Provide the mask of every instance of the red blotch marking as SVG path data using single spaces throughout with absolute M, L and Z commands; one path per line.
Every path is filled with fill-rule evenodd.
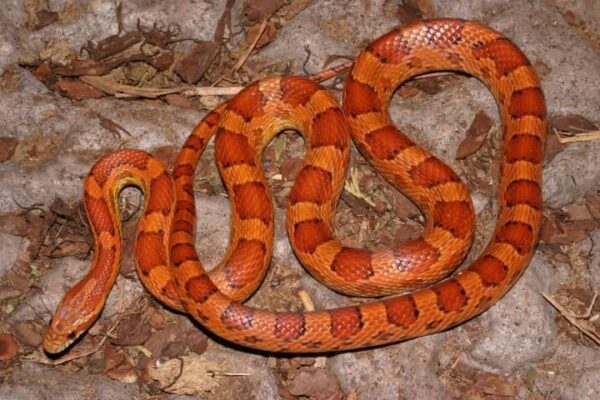
M 344 101 L 344 110 L 346 114 L 355 117 L 358 115 L 369 112 L 379 112 L 382 108 L 382 104 L 373 88 L 367 84 L 357 81 L 350 75 L 346 83 Z
M 393 249 L 393 253 L 395 258 L 394 263 L 394 267 L 400 271 L 412 271 L 425 270 L 431 267 L 440 257 L 440 251 L 436 248 L 428 243 L 422 238 L 417 238 L 404 243 L 399 247 Z
M 418 319 L 419 311 L 412 296 L 411 295 L 393 298 L 383 301 L 386 309 L 387 317 L 388 322 L 406 329 Z
M 293 106 L 303 106 L 310 101 L 311 98 L 314 93 L 321 89 L 319 85 L 313 81 L 306 78 L 298 77 L 287 77 L 281 80 L 281 84 L 282 100 Z
M 160 265 L 167 266 L 164 242 L 164 232 L 160 231 L 161 232 L 139 232 L 137 238 L 135 249 L 137 263 L 141 273 L 147 276 L 153 268 Z
M 225 168 L 234 165 L 243 164 L 247 164 L 251 166 L 255 166 L 255 153 L 253 148 L 250 144 L 245 136 L 225 129 L 219 129 L 215 141 L 215 157 L 220 164 Z
M 210 127 L 214 126 L 220 121 L 221 115 L 220 113 L 213 111 L 210 112 L 210 113 L 205 116 L 201 122 L 205 122 Z
M 435 226 L 440 227 L 450 232 L 455 236 L 462 239 L 467 239 L 472 232 L 474 223 L 474 213 L 470 203 L 466 201 L 454 201 L 450 202 L 438 201 L 435 205 L 433 218 Z
M 337 338 L 348 338 L 359 333 L 363 326 L 362 317 L 359 307 L 345 307 L 329 311 L 330 319 L 330 331 L 333 336 Z
M 459 311 L 466 305 L 468 298 L 464 289 L 460 283 L 455 279 L 451 279 L 446 281 L 445 281 L 438 284 L 431 289 L 436 295 L 438 308 L 445 313 Z
M 311 146 L 315 148 L 323 146 L 334 146 L 339 149 L 344 149 L 349 145 L 350 135 L 349 127 L 347 121 L 342 112 L 339 108 L 334 107 L 320 113 L 314 117 L 313 124 L 313 134 L 311 137 Z
M 320 205 L 325 203 L 333 196 L 332 179 L 331 174 L 326 170 L 310 165 L 305 165 L 297 177 L 293 187 L 292 188 L 289 197 L 290 204 L 294 205 L 300 202 L 312 202 Z
M 523 222 L 509 221 L 499 229 L 496 235 L 496 240 L 500 242 L 507 243 L 511 245 L 522 255 L 526 254 L 531 248 L 533 241 L 533 231 L 531 226 Z
M 270 196 L 263 184 L 259 182 L 251 182 L 239 185 L 233 186 L 235 208 L 241 219 L 245 220 L 254 218 L 259 219 L 264 223 L 268 225 L 272 219 L 272 214 L 273 208 Z
M 204 146 L 205 143 L 203 138 L 200 137 L 195 135 L 190 135 L 192 136 L 189 136 L 185 143 L 183 147 L 191 149 L 197 152 L 201 150 Z
M 185 200 L 178 200 L 176 203 L 175 212 L 176 216 L 180 211 L 185 211 L 187 215 L 188 214 L 195 215 L 195 205 L 193 202 Z M 184 217 L 188 219 L 188 216 Z
M 541 188 L 537 182 L 526 180 L 518 180 L 512 182 L 507 188 L 505 195 L 507 206 L 514 206 L 518 204 L 526 204 L 537 210 L 541 210 L 543 201 Z
M 470 269 L 479 275 L 484 285 L 488 287 L 498 286 L 506 279 L 508 272 L 508 267 L 501 261 L 495 257 L 490 255 L 487 255 L 475 261 L 475 262 Z
M 512 137 L 506 146 L 506 158 L 509 163 L 513 163 L 519 161 L 528 161 L 537 164 L 542 163 L 544 155 L 543 156 L 544 151 L 543 144 L 540 138 L 536 136 L 524 134 L 520 134 Z
M 185 289 L 188 296 L 195 302 L 201 304 L 205 302 L 209 299 L 211 295 L 217 292 L 218 290 L 211 280 L 208 275 L 202 273 L 202 275 L 190 278 L 185 284 Z
M 302 252 L 311 253 L 312 255 L 318 246 L 332 239 L 331 231 L 323 221 L 319 219 L 305 221 L 297 223 L 294 227 L 294 236 L 297 249 Z
M 178 164 L 180 165 L 176 165 L 173 171 L 173 176 L 175 179 L 179 178 L 183 176 L 192 176 L 194 173 L 194 168 L 189 164 Z
M 252 327 L 253 323 L 253 310 L 248 307 L 241 304 L 232 303 L 228 308 L 224 310 L 221 316 L 221 319 L 225 326 L 231 329 L 238 330 L 242 330 L 247 329 Z
M 98 234 L 102 232 L 108 232 L 113 236 L 115 232 L 114 227 L 113 214 L 111 213 L 108 205 L 104 199 L 99 199 L 92 197 L 85 192 L 84 193 L 84 199 L 85 207 L 89 216 L 90 221 L 94 231 Z
M 174 199 L 174 190 L 173 183 L 170 176 L 165 172 L 161 175 L 151 181 L 148 201 L 145 214 L 149 214 L 153 212 L 160 212 L 164 215 L 168 215 L 171 209 Z
M 173 229 L 172 227 L 173 232 L 186 232 L 192 234 L 193 234 L 194 230 L 194 225 L 190 222 L 186 220 L 180 219 L 182 220 L 177 220 L 173 222 Z
M 485 58 L 493 60 L 497 70 L 497 77 L 499 78 L 507 75 L 519 67 L 530 64 L 527 58 L 520 50 L 515 47 L 509 39 L 505 38 L 498 38 L 489 42 L 481 44 L 479 47 L 473 49 L 476 58 L 479 59 Z
M 432 157 L 427 159 L 411 169 L 409 173 L 412 181 L 416 185 L 430 188 L 439 185 L 450 182 L 458 182 L 460 181 L 458 177 L 450 168 L 437 158 Z
M 229 101 L 226 106 L 227 110 L 232 111 L 239 115 L 247 122 L 256 116 L 264 114 L 263 106 L 265 101 L 264 97 L 257 83 L 253 83 L 247 87 Z
M 305 324 L 304 317 L 302 313 L 278 313 L 274 330 L 274 335 L 278 338 L 284 340 L 293 340 L 298 338 L 305 334 Z
M 367 134 L 365 138 L 366 142 L 376 157 L 382 159 L 390 160 L 394 158 L 405 149 L 414 145 L 414 143 L 394 127 L 388 126 L 374 131 Z
M 371 264 L 371 259 L 372 253 L 366 250 L 349 248 L 342 248 L 340 252 L 337 254 L 331 267 L 332 270 L 345 280 L 351 282 L 363 279 L 366 279 L 373 275 L 373 270 Z
M 173 265 L 177 267 L 183 263 L 190 260 L 197 260 L 197 255 L 195 249 L 192 244 L 186 243 L 178 243 L 171 246 L 171 260 Z
M 543 93 L 539 87 L 532 87 L 513 92 L 509 104 L 509 112 L 512 118 L 519 118 L 528 115 L 532 115 L 543 119 L 546 115 L 545 103 Z
M 257 273 L 262 267 L 266 253 L 266 249 L 265 244 L 257 240 L 250 240 L 240 239 L 227 261 L 224 270 L 226 274 L 229 286 L 233 288 L 241 288 L 253 281 Z

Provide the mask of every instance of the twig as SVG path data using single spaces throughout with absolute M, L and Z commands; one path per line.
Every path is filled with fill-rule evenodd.
M 103 92 L 119 98 L 132 98 L 136 97 L 151 98 L 157 98 L 168 94 L 179 93 L 190 96 L 221 96 L 235 95 L 243 88 L 238 86 L 230 87 L 206 87 L 180 86 L 168 88 L 142 88 L 116 83 L 103 77 L 97 76 L 82 76 L 80 80 L 95 87 Z
M 565 143 L 582 142 L 587 141 L 600 140 L 600 130 L 585 132 L 578 133 L 570 135 L 560 131 L 553 127 L 553 131 L 558 139 L 560 143 Z
M 248 48 L 237 61 L 232 70 L 230 75 L 232 75 L 239 70 L 244 63 L 246 62 L 252 51 L 253 51 L 265 30 L 268 22 L 268 18 L 265 18 L 261 23 L 259 30 L 256 36 L 253 41 Z

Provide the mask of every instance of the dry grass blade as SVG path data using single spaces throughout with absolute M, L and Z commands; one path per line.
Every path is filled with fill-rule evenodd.
M 587 312 L 582 315 L 577 315 L 560 304 L 551 296 L 543 292 L 542 291 L 542 296 L 566 319 L 574 326 L 598 345 L 600 345 L 600 336 L 595 330 L 589 319 L 593 306 L 597 298 L 597 294 L 595 294 L 590 306 L 588 308 L 589 312 Z
M 247 60 L 253 50 L 256 46 L 267 26 L 268 18 L 264 18 L 262 22 L 254 40 L 248 48 L 238 60 L 234 66 L 232 70 L 231 75 L 238 71 L 241 67 Z
M 583 132 L 575 134 L 566 134 L 554 128 L 553 130 L 560 143 L 564 143 L 583 142 L 587 141 L 600 140 L 600 131 L 595 131 Z
M 119 98 L 133 98 L 137 97 L 150 98 L 157 98 L 168 94 L 179 93 L 190 96 L 220 96 L 235 95 L 243 88 L 238 86 L 230 87 L 206 87 L 180 86 L 168 88 L 143 88 L 120 84 L 99 76 L 81 76 L 82 81 L 95 87 L 103 92 Z

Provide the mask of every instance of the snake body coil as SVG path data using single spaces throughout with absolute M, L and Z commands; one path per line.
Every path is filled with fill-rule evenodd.
M 140 185 L 147 199 L 136 242 L 137 271 L 145 287 L 164 304 L 187 313 L 213 333 L 244 346 L 275 352 L 324 352 L 380 345 L 438 332 L 476 316 L 498 301 L 521 275 L 532 255 L 539 235 L 542 212 L 541 176 L 546 123 L 545 103 L 537 75 L 523 53 L 501 34 L 475 23 L 450 18 L 410 23 L 377 39 L 357 57 L 345 87 L 343 111 L 330 93 L 304 77 L 275 77 L 256 82 L 207 115 L 194 130 L 181 151 L 171 176 L 156 158 L 138 150 L 124 150 L 106 156 L 93 167 L 85 183 L 84 199 L 95 242 L 94 260 L 88 275 L 65 295 L 45 336 L 44 347 L 48 352 L 61 352 L 95 321 L 116 278 L 121 254 L 121 232 L 116 198 L 123 185 Z M 451 169 L 399 132 L 389 117 L 388 106 L 392 93 L 401 83 L 417 75 L 440 70 L 460 71 L 477 77 L 491 89 L 498 104 L 503 125 L 499 209 L 496 227 L 490 242 L 472 264 L 450 278 L 424 288 L 449 274 L 466 254 L 474 233 L 474 214 L 468 190 Z M 296 129 L 304 136 L 307 150 L 304 164 L 290 193 L 286 220 L 289 238 L 296 255 L 314 277 L 350 295 L 386 295 L 421 286 L 415 292 L 359 305 L 313 312 L 278 312 L 256 309 L 240 303 L 256 290 L 268 268 L 273 242 L 273 204 L 261 167 L 262 149 L 282 129 Z M 335 238 L 332 222 L 347 170 L 351 135 L 360 150 L 389 182 L 407 194 L 423 210 L 427 223 L 422 236 L 397 247 L 375 252 L 347 247 Z M 233 205 L 231 242 L 223 263 L 206 274 L 194 249 L 195 213 L 193 173 L 201 152 L 216 131 L 215 152 L 217 163 Z

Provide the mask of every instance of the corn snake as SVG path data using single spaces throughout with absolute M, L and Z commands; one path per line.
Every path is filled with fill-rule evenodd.
M 157 159 L 139 150 L 123 150 L 104 157 L 93 167 L 84 185 L 84 200 L 95 240 L 94 259 L 89 274 L 65 295 L 46 334 L 43 347 L 50 353 L 62 352 L 95 321 L 116 278 L 121 252 L 121 233 L 116 198 L 123 186 L 133 184 L 141 187 L 147 199 L 136 242 L 137 273 L 146 288 L 165 305 L 188 314 L 214 334 L 244 346 L 275 352 L 323 352 L 376 346 L 437 332 L 475 317 L 500 299 L 521 275 L 533 253 L 539 235 L 542 212 L 541 175 L 546 124 L 545 103 L 537 74 L 521 51 L 499 33 L 475 23 L 453 19 L 438 19 L 407 24 L 377 39 L 357 57 L 345 85 L 343 111 L 334 97 L 314 82 L 301 77 L 267 78 L 254 83 L 202 119 L 184 145 L 171 176 Z M 448 275 L 466 254 L 474 233 L 473 207 L 466 187 L 452 170 L 399 132 L 394 126 L 387 111 L 392 93 L 400 84 L 417 75 L 440 70 L 460 71 L 477 77 L 491 89 L 498 104 L 503 127 L 499 209 L 495 231 L 485 250 L 474 262 L 450 278 L 426 287 Z M 296 129 L 304 136 L 306 147 L 305 162 L 290 193 L 286 220 L 289 239 L 300 262 L 318 279 L 349 295 L 387 295 L 419 286 L 418 291 L 358 305 L 313 312 L 272 312 L 240 304 L 258 288 L 269 264 L 273 238 L 273 205 L 261 167 L 262 149 L 282 129 Z M 347 247 L 335 238 L 332 222 L 345 177 L 350 149 L 350 135 L 378 172 L 415 202 L 427 218 L 423 235 L 398 247 L 375 252 Z M 221 265 L 206 274 L 194 249 L 195 213 L 193 173 L 202 151 L 215 132 L 215 158 L 232 203 L 232 231 L 229 249 Z

